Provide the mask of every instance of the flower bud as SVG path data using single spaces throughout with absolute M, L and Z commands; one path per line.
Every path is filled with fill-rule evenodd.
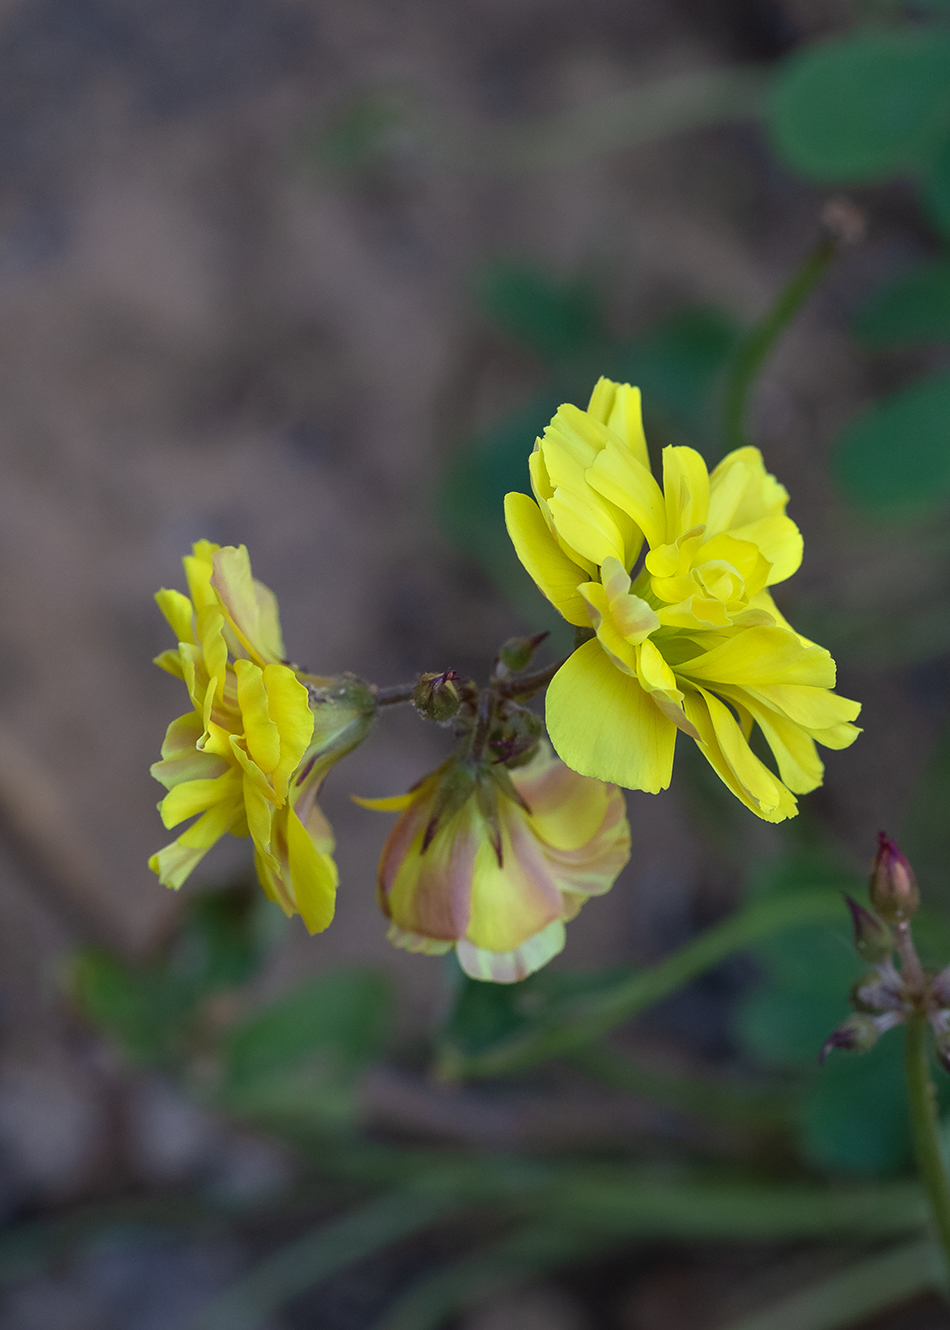
M 819 1058 L 819 1064 L 823 1063 L 831 1052 L 837 1049 L 862 1053 L 869 1051 L 876 1043 L 881 1034 L 877 1021 L 869 1013 L 859 1012 L 853 1015 L 840 1027 L 831 1034 L 823 1046 Z
M 514 673 L 525 669 L 529 665 L 538 646 L 548 637 L 550 633 L 546 631 L 530 637 L 511 637 L 499 648 L 498 659 L 499 663 L 505 667 L 507 671 Z
M 910 918 L 917 910 L 919 903 L 919 892 L 912 868 L 895 843 L 882 832 L 879 835 L 879 847 L 873 862 L 869 886 L 870 903 L 886 923 L 900 923 Z
M 426 673 L 421 676 L 413 692 L 413 705 L 426 718 L 440 724 L 452 720 L 458 713 L 461 699 L 457 684 L 460 676 L 453 670 L 447 670 L 441 673 Z
M 540 717 L 523 707 L 512 707 L 509 713 L 492 733 L 489 743 L 489 747 L 497 762 L 504 763 L 509 769 L 524 765 L 532 759 L 537 751 L 543 728 Z
M 877 964 L 889 958 L 894 950 L 893 931 L 845 892 L 845 900 L 851 913 L 854 929 L 854 944 L 859 955 L 871 964 Z

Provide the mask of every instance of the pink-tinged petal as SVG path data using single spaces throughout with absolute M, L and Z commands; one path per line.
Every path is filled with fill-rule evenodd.
M 411 953 L 433 955 L 444 955 L 454 948 L 455 942 L 437 940 L 417 934 L 405 932 L 396 925 L 391 923 L 387 932 L 387 940 L 395 946 Z
M 502 864 L 483 830 L 471 869 L 471 914 L 465 937 L 473 946 L 496 952 L 512 952 L 562 914 L 563 902 L 539 843 L 529 830 L 523 812 L 510 803 L 502 812 Z
M 461 968 L 473 979 L 499 983 L 512 983 L 520 981 L 541 968 L 562 951 L 565 943 L 564 923 L 559 919 L 553 921 L 533 937 L 527 940 L 519 947 L 507 953 L 500 953 L 477 947 L 464 940 L 459 942 L 456 949 Z
M 563 918 L 571 918 L 581 906 L 571 898 L 606 894 L 630 859 L 631 838 L 623 794 L 615 787 L 609 787 L 611 791 L 604 819 L 596 834 L 584 845 L 573 850 L 544 846 L 544 856 L 550 872 L 564 899 Z
M 381 876 L 380 896 L 386 900 L 386 914 L 404 931 L 443 940 L 454 940 L 464 936 L 469 923 L 474 865 L 481 844 L 473 828 L 471 810 L 466 809 L 442 826 L 424 854 L 422 850 L 424 827 L 420 830 L 398 867 L 387 891 Z M 391 868 L 394 861 L 386 846 L 381 864 Z
M 610 791 L 614 788 L 601 781 L 581 776 L 554 757 L 548 745 L 543 743 L 536 758 L 526 766 L 511 772 L 512 781 L 532 812 L 529 821 L 533 833 L 548 844 L 567 849 L 575 849 L 587 843 L 600 827 L 606 814 Z
M 241 644 L 257 664 L 278 663 L 283 660 L 283 644 L 280 634 L 276 603 L 271 592 L 262 586 L 260 596 L 251 573 L 251 566 L 246 546 L 237 547 L 229 546 L 216 550 L 210 583 L 224 610 L 230 626 Z

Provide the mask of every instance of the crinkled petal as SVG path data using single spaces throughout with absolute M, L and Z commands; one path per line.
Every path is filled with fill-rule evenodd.
M 648 469 L 650 465 L 648 449 L 642 422 L 642 410 L 640 389 L 624 383 L 617 383 L 601 376 L 595 386 L 587 409 L 589 414 L 607 426 L 626 446 L 641 465 Z
M 713 768 L 731 791 L 752 811 L 767 822 L 779 822 L 795 815 L 797 808 L 795 798 L 752 752 L 739 725 L 725 704 L 708 691 L 686 693 L 684 704 L 687 714 L 701 736 L 699 747 Z
M 820 688 L 833 688 L 835 681 L 835 664 L 829 653 L 821 647 L 804 648 L 796 636 L 782 629 L 764 626 L 738 630 L 720 645 L 690 660 L 679 667 L 679 672 L 691 679 L 759 688 L 784 684 L 804 685 Z
M 709 476 L 704 459 L 695 449 L 682 446 L 670 446 L 663 449 L 663 487 L 666 511 L 666 541 L 671 542 L 697 526 L 706 524 L 709 504 Z
M 646 538 L 651 548 L 664 544 L 667 540 L 665 504 L 662 491 L 647 466 L 638 461 L 631 452 L 615 443 L 608 442 L 607 446 L 597 455 L 586 473 L 586 478 L 590 486 L 629 516 Z

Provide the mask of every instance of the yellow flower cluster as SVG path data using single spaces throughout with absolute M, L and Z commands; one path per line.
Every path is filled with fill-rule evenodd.
M 303 675 L 285 663 L 276 599 L 269 589 L 253 579 L 247 550 L 200 541 L 183 561 L 190 594 L 162 589 L 155 598 L 178 639 L 178 647 L 159 656 L 155 662 L 186 683 L 193 709 L 169 725 L 160 759 L 150 771 L 169 791 L 158 807 L 167 829 L 198 814 L 197 820 L 148 862 L 165 885 L 178 889 L 211 846 L 226 832 L 253 840 L 257 873 L 265 892 L 289 914 L 299 912 L 311 933 L 325 929 L 333 917 L 337 879 L 332 832 L 315 799 L 328 767 L 365 736 L 375 707 L 366 690 Z
M 765 469 L 759 450 L 747 446 L 728 455 L 710 475 L 701 455 L 687 447 L 664 448 L 662 488 L 652 473 L 641 417 L 639 390 L 601 378 L 585 411 L 568 404 L 560 408 L 529 459 L 534 500 L 516 492 L 505 499 L 508 529 L 520 559 L 542 591 L 569 623 L 594 634 L 570 656 L 549 687 L 546 704 L 547 728 L 556 751 L 574 771 L 652 793 L 669 786 L 677 730 L 690 736 L 731 791 L 758 816 L 774 823 L 795 815 L 797 795 L 818 787 L 824 774 L 815 743 L 838 750 L 854 742 L 859 705 L 834 694 L 835 664 L 828 652 L 797 634 L 777 609 L 768 588 L 794 574 L 802 558 L 802 535 L 785 513 L 788 493 Z M 748 746 L 753 726 L 758 725 L 776 760 L 777 775 Z

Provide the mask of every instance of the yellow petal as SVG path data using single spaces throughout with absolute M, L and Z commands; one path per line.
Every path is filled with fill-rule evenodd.
M 668 447 L 663 449 L 663 485 L 666 513 L 666 542 L 672 542 L 695 526 L 706 524 L 709 504 L 709 477 L 704 459 L 696 450 L 686 447 Z
M 642 422 L 641 396 L 640 389 L 624 383 L 616 383 L 602 377 L 595 386 L 588 407 L 588 413 L 604 423 L 626 446 L 640 464 L 649 470 L 650 464 L 648 449 Z
M 286 814 L 286 835 L 289 868 L 297 907 L 309 932 L 313 934 L 325 930 L 333 920 L 337 885 L 337 870 L 332 858 L 318 849 L 293 809 L 288 808 Z
M 701 736 L 700 749 L 718 775 L 741 802 L 765 821 L 778 822 L 795 815 L 798 809 L 794 797 L 752 752 L 742 731 L 729 709 L 711 693 L 701 690 L 687 693 L 684 700 L 686 713 Z
M 376 798 L 367 798 L 355 795 L 350 796 L 351 800 L 361 806 L 371 810 L 385 812 L 395 812 L 405 810 L 413 801 L 415 796 L 411 793 L 400 795 Z
M 195 779 L 176 784 L 158 805 L 163 824 L 170 829 L 186 819 L 206 810 L 224 800 L 233 801 L 238 794 L 240 778 L 236 771 L 229 769 L 224 774 L 211 779 Z
M 781 514 L 775 514 L 731 530 L 729 534 L 735 538 L 755 543 L 772 566 L 768 576 L 768 585 L 774 585 L 785 580 L 796 572 L 801 564 L 803 552 L 803 541 L 800 531 L 791 519 Z
M 280 757 L 272 775 L 275 790 L 280 801 L 286 798 L 289 779 L 298 766 L 310 742 L 314 731 L 315 719 L 306 686 L 297 679 L 292 669 L 280 664 L 267 664 L 263 671 L 263 683 L 266 691 L 269 715 L 277 727 L 280 740 Z
M 676 726 L 658 709 L 636 680 L 621 672 L 610 661 L 597 639 L 576 650 L 551 682 L 546 698 L 546 718 L 549 735 L 557 753 L 578 773 L 630 788 L 655 792 L 668 787 L 671 776 Z
M 190 599 L 178 591 L 163 588 L 154 596 L 159 608 L 171 627 L 177 641 L 194 642 L 192 623 L 194 610 Z
M 502 864 L 498 862 L 495 851 L 485 836 L 477 847 L 472 870 L 470 917 L 465 937 L 473 946 L 495 952 L 511 952 L 561 915 L 562 899 L 537 843 L 524 826 L 524 814 L 518 809 L 522 824 L 511 828 L 504 819 L 502 825 Z M 512 829 L 520 833 L 514 843 L 511 836 Z
M 585 583 L 579 589 L 587 604 L 590 623 L 594 628 L 601 646 L 617 669 L 629 675 L 636 674 L 636 648 L 624 638 L 617 629 L 609 608 L 604 588 L 600 583 Z
M 276 768 L 280 760 L 281 746 L 280 732 L 277 724 L 270 715 L 268 695 L 262 669 L 250 661 L 239 659 L 234 664 L 238 688 L 238 697 L 246 738 L 248 753 L 261 770 L 269 774 Z
M 835 684 L 835 664 L 829 653 L 820 647 L 804 648 L 794 635 L 782 629 L 763 626 L 738 630 L 722 644 L 678 667 L 679 673 L 696 680 L 759 687 L 782 684 L 798 684 L 830 689 Z
M 243 546 L 226 546 L 216 551 L 213 557 L 213 571 L 210 582 L 240 643 L 255 662 L 261 664 L 281 662 L 284 654 L 276 599 L 268 588 L 253 580 L 248 550 Z
M 188 583 L 190 596 L 196 613 L 202 609 L 214 605 L 217 597 L 210 585 L 210 580 L 213 569 L 213 556 L 218 546 L 206 540 L 194 543 L 192 556 L 185 556 L 183 563 Z
M 627 450 L 612 442 L 598 453 L 585 476 L 590 486 L 628 515 L 645 536 L 651 548 L 666 543 L 666 512 L 662 491 L 650 471 Z
M 179 650 L 166 650 L 152 660 L 155 665 L 177 678 L 184 680 L 184 673 Z
M 511 492 L 505 498 L 505 516 L 510 537 L 520 560 L 541 591 L 569 623 L 587 628 L 589 621 L 585 604 L 577 589 L 580 583 L 588 580 L 588 574 L 564 554 L 551 534 L 537 505 L 526 495 Z

